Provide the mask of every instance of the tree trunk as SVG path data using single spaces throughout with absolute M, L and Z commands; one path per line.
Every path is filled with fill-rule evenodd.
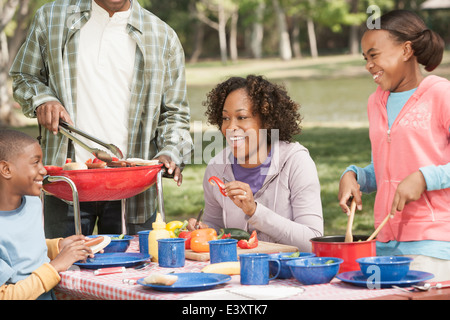
M 295 15 L 292 18 L 292 30 L 291 34 L 292 50 L 295 58 L 302 58 L 301 48 L 300 41 L 300 20 L 299 16 Z
M 204 24 L 200 21 L 199 20 L 196 24 L 195 45 L 194 50 L 189 61 L 191 62 L 189 63 L 193 63 L 197 62 L 203 50 L 204 30 Z
M 226 64 L 228 59 L 227 56 L 227 49 L 226 28 L 226 24 L 227 20 L 226 17 L 225 10 L 222 4 L 218 4 L 218 20 L 219 28 L 218 26 L 219 40 L 220 46 L 221 60 L 223 64 Z
M 316 37 L 314 27 L 314 23 L 312 18 L 308 17 L 307 20 L 307 26 L 308 34 L 310 45 L 311 55 L 313 58 L 317 58 L 318 57 L 318 53 Z
M 9 72 L 12 62 L 26 36 L 26 32 L 27 26 L 24 24 L 30 12 L 29 7 L 29 0 L 8 0 L 0 9 L 0 125 L 17 126 L 23 125 L 22 121 L 18 118 L 14 112 L 14 103 L 10 89 Z M 6 26 L 13 18 L 17 8 L 19 7 L 16 17 L 17 26 L 13 36 L 9 41 L 9 44 L 4 30 Z
M 349 39 L 349 46 L 350 54 L 353 55 L 358 55 L 359 53 L 359 43 L 358 34 L 359 26 L 357 25 L 352 25 L 350 26 Z M 359 0 L 351 0 L 350 3 L 350 13 L 354 14 L 358 13 Z
M 262 59 L 262 45 L 264 33 L 264 27 L 263 22 L 265 7 L 265 2 L 261 1 L 258 5 L 255 12 L 256 20 L 253 24 L 252 29 L 250 44 L 251 48 L 251 53 L 255 59 Z
M 238 30 L 237 32 L 238 25 L 237 27 L 239 15 L 238 10 L 236 10 L 232 12 L 231 17 L 230 38 L 230 56 L 232 61 L 235 62 L 238 60 L 237 37 Z
M 277 22 L 279 35 L 279 53 L 281 59 L 286 61 L 292 59 L 292 54 L 291 47 L 288 30 L 287 26 L 285 13 L 278 0 L 272 0 L 272 2 L 275 12 L 277 18 Z

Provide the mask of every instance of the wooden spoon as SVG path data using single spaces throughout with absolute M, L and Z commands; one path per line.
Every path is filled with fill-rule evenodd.
M 390 213 L 389 213 L 378 227 L 366 241 L 370 241 L 373 240 L 388 221 L 390 218 Z
M 352 229 L 353 222 L 356 208 L 356 202 L 354 197 L 351 203 L 350 210 L 350 212 L 348 218 L 346 233 L 345 238 L 345 242 L 353 242 Z

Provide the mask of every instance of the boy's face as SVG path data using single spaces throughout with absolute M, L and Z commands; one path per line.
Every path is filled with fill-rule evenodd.
M 16 158 L 14 161 L 10 162 L 11 182 L 12 189 L 14 194 L 22 196 L 26 195 L 39 196 L 42 188 L 43 179 L 47 172 L 42 162 L 42 151 L 38 143 L 34 143 L 26 146 L 20 154 Z

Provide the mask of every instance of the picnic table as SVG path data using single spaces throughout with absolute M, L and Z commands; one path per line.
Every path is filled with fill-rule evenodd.
M 162 268 L 156 263 L 150 263 L 147 267 L 138 270 L 133 267 L 126 268 L 125 272 L 105 275 L 95 275 L 94 270 L 75 267 L 61 273 L 61 280 L 55 289 L 57 298 L 63 300 L 67 299 L 86 300 L 229 300 L 346 300 L 379 299 L 450 299 L 450 288 L 432 289 L 427 292 L 405 292 L 395 288 L 371 289 L 356 286 L 341 281 L 336 278 L 329 283 L 317 285 L 303 285 L 295 279 L 274 279 L 266 286 L 240 285 L 240 275 L 232 275 L 230 281 L 216 286 L 212 289 L 204 291 L 184 292 L 163 292 L 137 284 L 136 280 L 155 272 L 161 273 L 178 272 L 186 273 L 191 272 L 200 272 L 203 267 L 209 264 L 209 261 L 198 261 L 186 260 L 185 266 L 181 268 Z M 131 242 L 127 252 L 138 252 L 138 241 L 136 236 Z

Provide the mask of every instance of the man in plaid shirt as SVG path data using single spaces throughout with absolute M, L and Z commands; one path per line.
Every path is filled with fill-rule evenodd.
M 189 162 L 193 145 L 189 130 L 190 112 L 187 100 L 183 49 L 175 32 L 166 24 L 154 15 L 141 7 L 137 0 L 57 0 L 41 7 L 37 12 L 26 39 L 15 60 L 10 72 L 13 82 L 14 97 L 20 104 L 25 115 L 32 118 L 36 117 L 43 129 L 42 146 L 44 154 L 44 164 L 62 166 L 68 157 L 79 163 L 86 161 L 89 155 L 57 132 L 60 118 L 101 140 L 118 145 L 126 158 L 159 159 L 165 166 L 169 174 L 173 173 L 175 182 L 180 185 L 182 180 L 181 165 Z M 81 203 L 83 234 L 91 234 L 97 219 L 98 233 L 121 233 L 121 201 L 107 201 L 98 203 Z M 139 230 L 150 229 L 156 210 L 156 187 L 127 200 L 127 219 L 128 233 L 134 234 Z M 73 209 L 61 200 L 48 196 L 45 200 L 45 222 L 46 236 L 53 238 L 73 234 Z

